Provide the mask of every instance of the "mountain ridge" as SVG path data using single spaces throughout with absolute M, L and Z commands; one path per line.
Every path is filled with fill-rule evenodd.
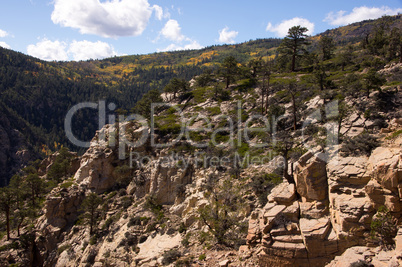
M 136 55 L 116 57 L 100 60 L 92 60 L 80 62 L 48 62 L 10 50 L 0 48 L 0 100 L 11 110 L 14 115 L 27 122 L 29 126 L 16 129 L 28 140 L 45 140 L 40 142 L 35 141 L 32 159 L 44 156 L 42 145 L 46 146 L 45 151 L 56 150 L 58 146 L 63 145 L 83 153 L 84 151 L 71 145 L 65 136 L 62 123 L 69 108 L 78 103 L 87 101 L 95 103 L 103 99 L 116 104 L 118 108 L 128 111 L 133 108 L 145 93 L 152 89 L 162 90 L 172 78 L 176 77 L 188 80 L 202 73 L 206 68 L 217 69 L 226 57 L 234 56 L 240 64 L 244 64 L 253 58 L 272 59 L 278 55 L 277 49 L 282 39 L 260 39 L 233 45 L 226 45 L 212 46 L 197 50 L 154 53 L 145 55 Z M 377 24 L 385 22 L 393 27 L 401 24 L 401 15 L 378 19 L 360 22 L 330 30 L 310 38 L 312 42 L 311 49 L 317 46 L 318 37 L 332 32 L 341 48 L 345 40 L 361 38 L 355 33 L 366 32 Z M 90 111 L 86 111 L 78 116 L 92 118 L 84 124 L 75 125 L 76 132 L 82 140 L 90 140 L 98 128 L 97 123 Z M 11 173 L 5 176 L 7 181 L 10 177 Z M 29 131 L 34 133 L 34 139 Z M 356 31 L 356 27 L 361 30 Z

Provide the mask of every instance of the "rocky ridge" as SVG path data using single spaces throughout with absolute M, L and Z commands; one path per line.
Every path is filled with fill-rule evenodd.
M 20 262 L 41 266 L 155 266 L 166 265 L 165 259 L 168 255 L 185 265 L 206 266 L 320 266 L 358 259 L 349 255 L 364 255 L 363 259 L 390 258 L 398 262 L 400 254 L 399 241 L 396 249 L 385 257 L 380 256 L 380 251 L 370 248 L 375 245 L 370 237 L 371 222 L 380 207 L 385 206 L 397 220 L 401 220 L 402 164 L 401 152 L 402 136 L 391 137 L 402 129 L 402 122 L 397 111 L 380 114 L 388 124 L 388 128 L 383 128 L 370 118 L 356 112 L 347 117 L 342 127 L 344 136 L 352 137 L 368 129 L 382 140 L 382 145 L 367 156 L 345 157 L 338 155 L 340 145 L 327 149 L 327 154 L 308 137 L 303 141 L 313 149 L 300 156 L 295 164 L 288 164 L 295 183 L 284 181 L 271 190 L 266 205 L 261 205 L 248 185 L 259 175 L 282 173 L 283 157 L 274 157 L 269 163 L 245 168 L 239 173 L 232 167 L 197 166 L 197 162 L 190 160 L 186 164 L 180 163 L 181 159 L 172 159 L 172 164 L 165 164 L 163 158 L 170 155 L 168 149 L 151 150 L 146 146 L 136 149 L 124 149 L 125 158 L 120 158 L 121 147 L 112 144 L 117 140 L 112 134 L 122 131 L 114 125 L 107 125 L 97 133 L 85 154 L 72 163 L 67 185 L 54 188 L 47 197 L 40 217 L 35 222 L 34 241 L 26 254 L 19 248 L 1 253 L 1 264 Z M 241 226 L 236 228 L 238 239 L 235 245 L 224 248 L 213 243 L 207 224 L 200 219 L 200 214 L 211 202 L 211 194 L 222 192 L 207 191 L 211 177 L 229 181 L 232 188 L 239 188 L 242 209 L 236 210 L 238 222 L 248 224 L 247 233 L 243 233 Z M 196 113 L 210 118 L 213 125 L 222 124 L 218 116 L 212 116 L 217 110 L 224 115 L 230 115 L 238 107 L 234 101 L 219 101 L 207 98 L 201 103 L 185 106 L 185 123 Z M 97 207 L 101 212 L 96 235 L 90 235 L 88 227 L 80 221 L 82 203 L 89 193 L 95 193 L 102 198 L 103 204 Z M 246 93 L 232 93 L 235 99 L 247 99 L 242 108 L 247 116 L 261 101 L 259 88 L 252 88 Z M 144 166 L 136 162 L 134 168 L 123 169 L 130 164 L 130 151 L 147 158 Z M 144 130 L 141 126 L 128 123 L 127 139 L 133 140 Z M 307 111 L 315 110 L 325 102 L 317 96 L 307 102 Z M 55 159 L 54 155 L 42 162 L 45 167 L 38 172 L 47 180 L 46 174 Z M 184 159 L 192 154 L 184 142 L 179 142 L 172 149 L 184 149 Z M 205 126 L 205 121 L 201 118 L 188 127 L 194 128 Z M 397 88 L 395 95 L 396 106 L 400 106 L 401 90 Z M 347 99 L 353 107 L 362 103 L 359 99 Z M 284 116 L 287 123 L 292 119 L 288 109 Z M 159 134 L 158 138 L 173 139 L 172 135 Z M 244 128 L 246 123 L 240 119 L 236 125 Z M 266 156 L 268 151 L 261 150 L 254 153 Z M 364 101 L 375 104 L 365 96 Z M 221 184 L 217 183 L 215 188 L 222 189 Z M 223 154 L 229 151 L 217 151 Z M 210 154 L 218 152 L 209 150 Z
M 335 157 L 327 163 L 322 160 L 322 155 L 313 155 L 310 151 L 300 158 L 295 167 L 295 179 L 296 185 L 284 183 L 274 189 L 268 197 L 269 201 L 266 206 L 253 212 L 250 219 L 247 239 L 248 245 L 259 252 L 259 266 L 323 266 L 342 253 L 348 248 L 356 246 L 365 246 L 364 250 L 373 251 L 365 247 L 373 245 L 370 236 L 370 224 L 374 215 L 380 206 L 386 206 L 395 218 L 401 220 L 400 200 L 401 202 L 402 162 L 401 136 L 392 145 L 375 149 L 369 157 Z M 399 121 L 394 120 L 389 128 L 400 129 L 401 125 Z M 397 244 L 397 249 L 394 253 L 399 256 L 402 252 Z M 334 263 L 329 266 L 350 266 Z M 337 258 L 336 262 L 341 262 L 347 258 Z M 352 260 L 343 264 L 352 264 Z M 400 259 L 394 259 L 400 264 Z

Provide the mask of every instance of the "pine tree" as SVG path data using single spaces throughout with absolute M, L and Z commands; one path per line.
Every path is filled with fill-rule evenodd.
M 237 67 L 238 61 L 232 56 L 228 56 L 230 57 L 226 57 L 223 62 L 219 71 L 226 81 L 226 88 L 228 88 L 231 83 L 235 81 L 235 78 L 239 71 L 238 65 Z
M 301 56 L 306 52 L 305 45 L 308 45 L 309 43 L 306 39 L 307 35 L 305 33 L 309 30 L 305 27 L 301 27 L 300 25 L 298 26 L 294 26 L 292 27 L 288 30 L 288 34 L 284 39 L 279 48 L 279 51 L 284 54 L 289 55 L 290 55 L 292 59 L 291 66 L 291 72 L 295 71 L 296 63 L 296 59 Z
M 8 187 L 2 187 L 4 188 L 0 188 L 0 210 L 3 212 L 6 219 L 7 239 L 8 241 L 10 238 L 10 217 L 13 211 L 13 206 L 15 203 L 15 197 L 13 191 Z
M 37 173 L 31 173 L 27 175 L 26 180 L 27 187 L 29 188 L 29 195 L 31 202 L 32 208 L 35 209 L 37 208 L 37 198 L 39 198 L 43 190 L 44 185 L 43 180 L 39 177 Z
M 323 55 L 323 61 L 328 60 L 332 58 L 334 50 L 335 50 L 335 44 L 332 37 L 326 36 L 322 36 L 319 41 L 319 45 Z
M 381 91 L 381 86 L 386 83 L 386 79 L 379 74 L 375 69 L 370 69 L 369 71 L 364 77 L 366 92 L 367 97 L 369 97 L 370 91 L 373 90 L 377 90 Z
M 282 156 L 283 156 L 284 161 L 283 176 L 289 183 L 295 183 L 294 179 L 290 174 L 289 176 L 288 166 L 289 156 L 294 146 L 294 138 L 290 135 L 288 131 L 284 130 L 280 131 L 275 134 L 275 140 L 274 146 L 273 148 L 275 152 Z
M 98 208 L 98 207 L 101 203 L 102 205 L 103 199 L 100 197 L 95 193 L 90 193 L 84 200 L 82 203 L 81 207 L 81 211 L 85 212 L 82 216 L 82 217 L 90 227 L 90 235 L 93 235 L 94 231 L 94 227 L 96 227 L 96 225 L 100 217 L 100 212 Z
M 165 86 L 164 91 L 164 92 L 169 93 L 173 93 L 173 99 L 176 99 L 177 94 L 179 93 L 183 93 L 189 90 L 189 85 L 187 81 L 183 79 L 181 79 L 174 77 L 176 78 L 171 79 L 169 83 Z
M 25 202 L 24 200 L 28 197 L 28 189 L 25 182 L 21 176 L 19 175 L 15 175 L 11 178 L 10 182 L 9 187 L 13 194 L 15 199 L 15 218 L 17 222 L 17 236 L 20 236 L 20 229 L 25 219 L 29 214 L 32 210 L 24 206 Z

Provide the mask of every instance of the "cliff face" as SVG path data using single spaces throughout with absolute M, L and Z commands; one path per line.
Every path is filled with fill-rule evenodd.
M 370 225 L 374 215 L 381 206 L 385 206 L 399 222 L 402 217 L 400 202 L 402 195 L 401 187 L 402 179 L 402 137 L 375 149 L 369 157 L 335 157 L 328 162 L 323 161 L 321 156 L 308 152 L 300 158 L 295 167 L 295 185 L 283 183 L 267 197 L 269 201 L 266 206 L 253 212 L 249 223 L 248 244 L 252 247 L 262 248 L 259 254 L 259 266 L 323 266 L 331 261 L 335 256 L 343 253 L 347 248 L 355 246 L 371 246 L 373 241 L 370 236 Z M 400 129 L 401 125 L 399 121 L 394 120 L 390 127 L 394 129 Z
M 212 168 L 195 168 L 192 164 L 182 167 L 163 165 L 157 155 L 145 168 L 139 168 L 132 174 L 133 178 L 122 194 L 111 194 L 119 178 L 116 173 L 117 163 L 122 164 L 117 158 L 117 150 L 108 146 L 107 142 L 98 142 L 96 137 L 76 168 L 73 185 L 66 189 L 56 188 L 47 198 L 44 214 L 37 222 L 36 259 L 45 266 L 84 266 L 89 263 L 101 266 L 125 264 L 155 266 L 161 263 L 163 253 L 169 250 L 180 248 L 186 236 L 177 232 L 180 224 L 194 235 L 204 227 L 199 218 L 200 210 L 209 203 L 205 195 L 205 185 L 208 177 L 218 172 Z M 295 185 L 284 182 L 274 188 L 268 196 L 268 204 L 252 211 L 253 202 L 245 202 L 252 204 L 245 212 L 243 219 L 248 222 L 247 245 L 240 246 L 239 251 L 233 251 L 226 255 L 234 264 L 240 258 L 248 264 L 262 266 L 324 266 L 336 257 L 333 266 L 338 266 L 343 258 L 337 257 L 343 253 L 351 262 L 360 259 L 358 255 L 370 255 L 375 262 L 378 252 L 371 250 L 373 242 L 370 236 L 370 224 L 379 207 L 385 206 L 397 220 L 401 220 L 402 212 L 400 204 L 402 177 L 402 136 L 392 140 L 383 139 L 383 145 L 374 150 L 370 156 L 348 157 L 334 157 L 328 161 L 321 153 L 306 152 L 294 166 Z M 82 201 L 88 192 L 103 193 L 108 201 L 108 211 L 100 225 L 101 232 L 96 244 L 88 245 L 91 241 L 87 228 L 76 224 Z M 165 216 L 169 218 L 164 230 L 149 230 L 149 221 L 142 222 L 133 227 L 129 221 L 134 216 L 153 219 L 153 214 L 141 205 L 147 195 L 152 195 L 158 203 L 165 205 Z M 125 248 L 130 239 L 141 240 L 134 253 Z M 394 132 L 402 127 L 400 120 L 393 120 L 386 132 Z M 224 259 L 224 255 L 211 255 L 210 261 L 213 265 Z M 124 198 L 129 198 L 134 204 L 124 209 Z M 243 176 L 248 176 L 256 170 L 251 168 L 244 170 Z M 192 246 L 189 251 L 195 254 L 203 252 Z M 112 220 L 113 224 L 104 229 L 107 220 Z M 266 165 L 265 173 L 274 171 Z M 180 186 L 185 188 L 180 192 L 176 189 Z
M 192 92 L 199 101 L 185 100 L 186 104 L 172 103 L 183 108 L 180 112 L 170 108 L 162 111 L 156 116 L 156 140 L 162 142 L 172 142 L 182 124 L 193 130 L 193 140 L 182 140 L 167 148 L 152 147 L 147 143 L 139 148 L 122 147 L 113 134 L 126 132 L 125 140 L 136 141 L 146 128 L 133 121 L 121 124 L 118 130 L 115 125 L 106 125 L 94 137 L 89 148 L 82 157 L 73 157 L 58 186 L 49 173 L 57 158 L 56 154 L 43 161 L 38 172 L 41 179 L 54 188 L 46 197 L 43 209 L 22 224 L 23 237 L 4 242 L 0 254 L 0 266 L 18 262 L 23 265 L 54 266 L 160 266 L 171 260 L 187 265 L 231 266 L 324 266 L 335 258 L 333 265 L 352 254 L 379 255 L 369 247 L 376 245 L 370 235 L 371 224 L 380 207 L 385 206 L 393 217 L 401 222 L 402 170 L 401 147 L 402 143 L 400 111 L 402 96 L 400 86 L 384 88 L 382 97 L 387 96 L 391 110 L 381 109 L 376 116 L 371 116 L 354 107 L 366 107 L 371 110 L 378 104 L 377 91 L 361 98 L 347 97 L 345 101 L 351 111 L 342 121 L 341 133 L 346 137 L 374 136 L 381 140 L 380 145 L 366 156 L 354 156 L 344 157 L 338 154 L 344 144 L 323 148 L 322 133 L 328 125 L 326 120 L 311 119 L 306 115 L 321 111 L 325 102 L 318 94 L 305 101 L 305 114 L 300 116 L 302 120 L 309 121 L 314 125 L 310 129 L 289 130 L 292 124 L 292 104 L 280 99 L 275 100 L 283 107 L 283 132 L 288 131 L 294 144 L 294 164 L 288 164 L 288 177 L 291 173 L 295 183 L 286 182 L 282 177 L 285 161 L 280 146 L 288 141 L 284 136 L 280 145 L 274 148 L 273 142 L 262 148 L 254 148 L 244 142 L 240 145 L 223 144 L 233 134 L 240 142 L 247 127 L 258 129 L 263 122 L 255 120 L 248 124 L 245 118 L 260 114 L 261 90 L 254 86 L 244 93 L 230 86 L 232 100 L 216 100 L 207 88 L 194 88 Z M 22 155 L 23 141 L 16 132 L 11 131 L 13 122 L 5 120 L 0 123 L 0 142 L 4 149 L 0 151 L 5 155 Z M 89 223 L 81 217 L 85 201 L 89 195 L 96 195 L 103 203 L 96 206 L 97 218 L 94 233 L 90 233 Z M 228 155 L 247 155 L 259 161 L 255 165 L 237 166 Z M 252 134 L 254 144 L 272 141 L 272 133 Z M 229 160 L 227 165 L 213 165 L 212 158 Z M 390 257 L 397 261 L 401 235 L 399 233 L 396 252 Z M 205 149 L 197 149 L 195 140 L 209 144 Z M 0 163 L 8 170 L 7 162 L 0 155 Z M 213 144 L 212 138 L 215 133 L 219 143 Z M 277 97 L 280 92 L 271 94 L 270 98 Z M 313 132 L 303 137 L 304 130 Z M 193 157 L 201 151 L 200 159 Z M 203 126 L 205 131 L 196 131 Z M 368 130 L 372 135 L 363 135 Z M 181 154 L 176 159 L 172 154 Z M 134 160 L 129 156 L 135 154 Z
M 115 266 L 135 262 L 146 263 L 167 250 L 179 246 L 182 239 L 181 234 L 166 234 L 166 229 L 162 232 L 146 229 L 152 223 L 147 223 L 148 219 L 144 223 L 134 226 L 129 223 L 133 217 L 150 218 L 155 216 L 138 204 L 143 202 L 145 196 L 152 195 L 157 203 L 171 206 L 172 212 L 165 211 L 170 221 L 166 223 L 168 227 L 179 227 L 181 220 L 178 216 L 187 216 L 188 226 L 195 222 L 193 209 L 198 200 L 194 196 L 186 198 L 177 192 L 178 185 L 185 187 L 193 182 L 195 170 L 191 164 L 182 168 L 175 166 L 165 166 L 157 159 L 147 163 L 147 168 L 138 168 L 134 173 L 130 174 L 131 182 L 116 193 L 119 177 L 115 170 L 120 165 L 128 164 L 127 160 L 118 160 L 118 149 L 109 146 L 108 142 L 100 142 L 98 138 L 99 132 L 91 142 L 91 146 L 81 158 L 79 164 L 74 171 L 73 184 L 67 188 L 56 187 L 47 197 L 43 215 L 37 220 L 36 257 L 37 262 L 44 266 L 86 266 L 90 263 L 98 262 L 99 264 L 107 262 Z M 91 237 L 87 235 L 87 228 L 77 224 L 77 220 L 82 212 L 80 208 L 86 194 L 93 192 L 105 196 L 108 211 L 104 216 L 103 225 L 108 221 L 114 221 L 109 230 L 102 227 L 98 235 L 103 240 L 95 245 L 88 246 Z M 127 249 L 125 242 L 131 242 L 131 246 L 136 245 L 141 238 L 138 248 L 140 252 L 138 255 Z M 113 126 L 108 124 L 102 131 L 109 133 Z M 199 192 L 199 185 L 194 192 L 201 199 L 205 198 Z M 68 247 L 64 254 L 59 252 L 62 246 Z M 103 236 L 106 230 L 110 232 L 109 236 Z M 124 201 L 129 201 L 131 205 L 125 206 Z M 157 244 L 158 249 L 154 249 Z

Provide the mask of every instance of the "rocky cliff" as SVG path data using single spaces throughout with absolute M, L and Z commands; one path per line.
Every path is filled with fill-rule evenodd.
M 260 87 L 240 83 L 225 89 L 228 94 L 218 98 L 218 87 L 192 87 L 191 95 L 186 93 L 172 102 L 180 111 L 174 108 L 161 109 L 155 118 L 155 135 L 157 143 L 173 141 L 183 127 L 192 140 L 181 139 L 167 148 L 155 148 L 146 143 L 140 147 L 127 147 L 124 141 L 137 142 L 142 134 L 152 132 L 140 123 L 132 121 L 105 125 L 93 138 L 89 148 L 82 156 L 62 159 L 56 176 L 49 175 L 61 153 L 55 154 L 44 160 L 37 171 L 33 167 L 21 174 L 21 184 L 31 186 L 25 195 L 39 200 L 34 203 L 26 202 L 18 207 L 12 217 L 13 230 L 9 241 L 4 235 L 0 249 L 0 265 L 19 264 L 25 266 L 155 266 L 174 264 L 181 266 L 316 266 L 351 264 L 359 260 L 379 262 L 389 259 L 399 264 L 401 231 L 391 233 L 386 237 L 396 240 L 396 248 L 385 253 L 380 240 L 372 238 L 373 221 L 385 210 L 391 226 L 399 226 L 401 218 L 402 170 L 402 123 L 401 119 L 402 89 L 390 79 L 390 85 L 361 97 L 346 96 L 342 103 L 350 110 L 344 110 L 344 117 L 312 118 L 307 114 L 320 114 L 329 110 L 326 96 L 311 93 L 304 85 L 300 85 L 304 103 L 298 112 L 291 114 L 297 107 L 290 100 L 285 82 L 268 96 L 272 108 L 259 117 L 264 96 Z M 332 144 L 325 143 L 324 132 L 333 133 L 335 120 L 344 143 Z M 246 137 L 245 132 L 259 129 L 267 118 L 274 120 L 273 113 L 281 118 L 275 122 L 280 132 L 272 132 L 273 125 Z M 277 73 L 276 80 L 294 78 L 301 84 L 315 78 L 313 74 L 292 74 L 284 77 Z M 6 153 L 16 153 L 8 133 L 0 129 L 1 141 Z M 14 230 L 19 215 L 24 207 L 33 211 L 21 224 L 21 236 Z M 389 78 L 400 74 L 401 64 L 392 64 L 382 70 Z M 47 188 L 36 189 L 25 181 L 30 178 Z M 332 89 L 331 96 L 341 94 L 344 87 Z M 3 195 L 2 211 L 7 210 L 7 195 Z M 95 199 L 93 209 L 88 209 L 87 202 L 91 197 Z M 294 116 L 312 124 L 308 127 L 295 120 Z M 240 161 L 250 160 L 251 164 L 242 165 L 234 160 L 238 156 Z M 196 147 L 196 143 L 208 144 L 203 148 Z M 39 190 L 47 190 L 42 199 Z M 343 155 L 345 146 L 350 155 Z M 163 94 L 164 99 L 172 99 L 169 95 Z M 267 144 L 263 147 L 253 147 L 263 143 Z M 252 142 L 244 142 L 249 136 Z
M 284 183 L 274 189 L 268 197 L 269 201 L 266 206 L 253 212 L 250 219 L 247 239 L 248 245 L 258 251 L 260 266 L 323 266 L 331 261 L 334 257 L 343 253 L 347 248 L 355 246 L 373 246 L 373 240 L 370 235 L 371 228 L 370 224 L 379 207 L 385 206 L 397 220 L 401 220 L 401 206 L 402 161 L 401 136 L 395 140 L 375 149 L 369 157 L 343 157 L 333 154 L 329 161 L 325 163 L 323 155 L 308 152 L 299 159 L 295 167 L 295 184 Z M 394 120 L 390 127 L 394 130 L 401 128 L 400 120 Z

